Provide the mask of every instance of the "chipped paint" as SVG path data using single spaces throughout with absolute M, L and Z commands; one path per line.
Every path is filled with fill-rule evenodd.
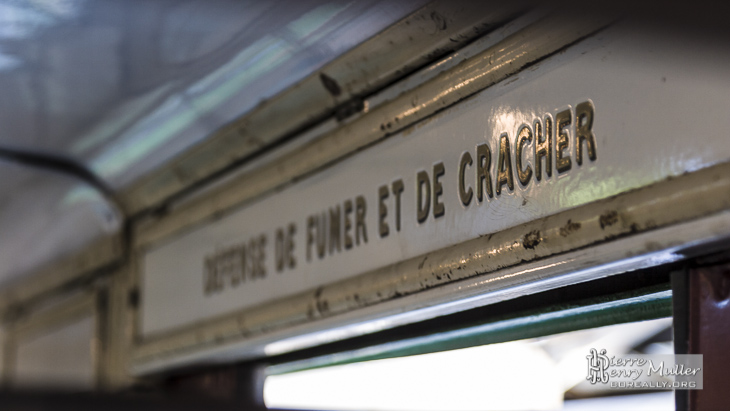
M 522 242 L 522 244 L 525 249 L 535 249 L 539 245 L 542 240 L 539 230 L 534 230 L 524 235 Z
M 320 73 L 320 80 L 327 91 L 334 97 L 339 97 L 342 92 L 340 87 L 336 80 L 329 76 L 324 73 Z
M 571 234 L 576 232 L 581 229 L 581 224 L 576 222 L 573 222 L 570 218 L 565 225 L 566 226 L 561 227 L 560 230 L 560 234 L 562 237 L 566 237 Z
M 603 229 L 604 229 L 611 226 L 617 222 L 618 222 L 618 215 L 617 211 L 613 210 L 605 213 L 601 215 L 599 221 L 602 230 Z

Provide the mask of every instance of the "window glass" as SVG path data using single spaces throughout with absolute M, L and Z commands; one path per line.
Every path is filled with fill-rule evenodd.
M 674 410 L 674 397 L 671 391 L 659 392 L 611 390 L 599 384 L 593 385 L 587 380 L 587 357 L 591 348 L 604 349 L 614 355 L 630 353 L 672 354 L 673 349 L 670 317 L 656 320 L 616 325 L 554 335 L 545 337 L 407 357 L 370 361 L 270 376 L 266 379 L 264 395 L 268 407 L 335 410 L 557 410 L 647 409 Z

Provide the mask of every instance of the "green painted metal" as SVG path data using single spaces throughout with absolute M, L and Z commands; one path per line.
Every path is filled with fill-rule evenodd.
M 565 304 L 555 305 L 537 310 L 531 310 L 492 320 L 488 322 L 440 332 L 429 335 L 395 341 L 351 351 L 337 353 L 286 363 L 271 365 L 266 372 L 270 375 L 275 375 L 351 363 L 439 352 L 484 345 L 539 337 L 561 333 L 618 324 L 668 317 L 672 316 L 672 298 L 668 283 L 627 292 Z

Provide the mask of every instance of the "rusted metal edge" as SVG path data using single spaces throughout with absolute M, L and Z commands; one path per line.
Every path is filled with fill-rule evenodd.
M 448 70 L 412 90 L 370 111 L 356 120 L 310 142 L 276 162 L 261 166 L 207 192 L 205 197 L 194 198 L 161 218 L 138 223 L 135 227 L 135 247 L 146 247 L 223 213 L 296 180 L 322 169 L 373 143 L 408 127 L 518 72 L 524 68 L 603 28 L 614 20 L 614 16 L 594 16 L 563 11 L 556 12 L 516 33 L 509 36 L 488 49 Z
M 432 317 L 568 284 L 682 259 L 681 248 L 690 247 L 702 242 L 730 236 L 730 162 L 676 177 L 496 233 L 484 236 L 290 297 L 268 303 L 143 341 L 133 351 L 132 372 L 141 375 L 201 361 L 213 361 L 220 356 L 246 358 L 279 354 L 335 340 L 376 331 L 413 321 L 419 310 L 440 304 L 445 307 L 426 314 Z M 387 316 L 403 318 L 384 321 Z M 432 292 L 431 297 L 418 297 Z
M 303 80 L 212 135 L 206 141 L 176 157 L 168 165 L 133 184 L 121 193 L 120 197 L 131 216 L 145 209 L 158 206 L 167 199 L 266 148 L 289 135 L 294 134 L 332 115 L 336 108 L 375 91 L 451 51 L 455 50 L 498 25 L 510 19 L 526 8 L 526 1 L 513 2 L 508 5 L 490 1 L 476 2 L 465 0 L 439 0 L 431 3 L 343 55 Z

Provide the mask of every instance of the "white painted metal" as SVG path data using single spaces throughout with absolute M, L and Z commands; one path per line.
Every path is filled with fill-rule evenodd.
M 730 56 L 714 52 L 712 43 L 699 48 L 694 41 L 667 33 L 646 33 L 629 21 L 615 26 L 492 87 L 451 109 L 290 187 L 247 206 L 225 217 L 158 247 L 144 256 L 143 283 L 142 334 L 150 336 L 287 296 L 478 237 L 498 232 L 543 217 L 730 159 L 730 146 L 721 131 L 730 127 L 730 120 L 722 113 L 730 102 Z M 531 183 L 524 189 L 516 181 L 515 190 L 481 205 L 462 206 L 457 195 L 458 162 L 462 153 L 486 141 L 493 151 L 492 166 L 496 164 L 499 134 L 507 132 L 512 143 L 519 126 L 588 100 L 594 103 L 598 161 L 576 166 L 573 141 L 570 146 L 573 168 L 567 173 Z M 359 195 L 367 199 L 367 244 L 318 260 L 306 261 L 306 218 Z M 266 280 L 249 283 L 206 297 L 203 291 L 203 263 L 205 256 L 265 232 L 269 238 Z M 439 160 L 445 163 L 444 189 L 445 217 L 418 224 L 415 217 L 415 175 L 418 170 L 428 170 Z M 377 188 L 401 177 L 406 185 L 402 198 L 403 226 L 399 234 L 394 229 L 392 197 L 389 209 L 390 236 L 381 240 L 377 234 Z M 297 223 L 296 253 L 297 269 L 276 274 L 273 263 L 274 230 L 291 222 Z
M 88 316 L 58 328 L 49 328 L 45 334 L 24 341 L 18 345 L 13 386 L 20 387 L 62 388 L 77 390 L 91 390 L 95 387 L 97 375 L 95 371 L 93 346 L 95 335 L 95 321 L 93 316 Z
M 13 387 L 27 388 L 36 387 L 81 390 L 97 389 L 99 376 L 99 361 L 98 357 L 101 353 L 101 342 L 98 333 L 98 318 L 96 294 L 87 290 L 47 299 L 32 311 L 7 320 L 5 329 L 6 337 L 3 349 L 5 370 L 3 377 L 5 383 Z

